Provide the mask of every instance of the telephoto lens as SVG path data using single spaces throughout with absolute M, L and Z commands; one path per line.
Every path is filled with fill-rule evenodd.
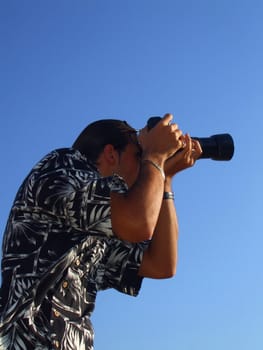
M 209 137 L 192 137 L 192 139 L 198 140 L 202 149 L 202 154 L 199 159 L 210 159 L 220 161 L 228 161 L 232 159 L 234 152 L 234 142 L 232 136 L 227 133 L 225 134 L 219 134 L 213 135 Z M 147 126 L 149 130 L 155 126 L 162 118 L 160 117 L 150 117 L 147 122 Z

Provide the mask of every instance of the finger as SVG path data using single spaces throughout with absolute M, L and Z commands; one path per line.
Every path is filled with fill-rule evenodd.
M 177 131 L 181 131 L 180 132 L 182 136 L 182 132 L 179 128 L 178 124 L 174 123 L 173 123 L 169 125 L 171 129 L 173 132 Z
M 139 134 L 142 134 L 148 132 L 148 128 L 146 125 L 145 127 L 139 130 Z
M 200 144 L 199 141 L 198 141 L 194 139 L 192 139 L 192 143 L 193 145 L 192 147 L 194 151 L 198 158 L 202 153 L 202 149 Z
M 191 156 L 194 161 L 194 162 L 198 159 L 199 159 L 202 153 L 202 150 L 200 144 L 197 140 L 192 139 L 192 152 Z
M 141 143 L 144 136 L 144 134 L 145 136 L 147 132 L 148 134 L 148 128 L 147 126 L 145 127 L 144 128 L 139 130 L 137 137 L 139 143 Z
M 173 115 L 169 113 L 166 113 L 162 119 L 163 124 L 165 125 L 169 125 L 169 124 L 172 120 L 173 119 Z
M 189 135 L 190 134 L 184 134 L 186 135 L 182 135 L 181 138 L 184 150 L 186 151 L 184 152 L 190 152 L 192 149 L 192 141 Z
M 147 127 L 145 127 L 141 129 L 138 131 L 138 136 L 139 138 L 144 135 L 147 131 Z

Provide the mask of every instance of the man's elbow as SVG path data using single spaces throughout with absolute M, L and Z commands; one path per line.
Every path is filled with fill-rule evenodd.
M 130 223 L 128 230 L 130 232 L 129 235 L 130 241 L 134 243 L 145 241 L 149 241 L 152 239 L 154 232 L 156 223 L 152 223 L 151 221 L 143 220 L 136 220 L 136 218 L 131 218 Z
M 162 278 L 166 279 L 173 278 L 176 274 L 176 270 L 172 270 L 174 271 L 168 271 L 165 273 L 164 274 Z
M 120 239 L 125 240 L 132 243 L 137 243 L 139 242 L 151 240 L 152 237 L 154 232 L 154 226 L 149 224 L 145 222 L 140 222 L 135 219 L 134 218 L 132 222 L 130 219 L 129 224 L 126 222 L 121 225 L 113 225 L 113 230 L 116 236 Z
M 156 271 L 156 278 L 159 279 L 166 279 L 173 278 L 176 274 L 176 266 L 174 265 L 170 265 L 172 266 L 166 266 L 160 269 L 158 270 L 160 271 Z

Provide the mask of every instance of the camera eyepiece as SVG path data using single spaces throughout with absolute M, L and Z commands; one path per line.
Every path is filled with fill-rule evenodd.
M 232 159 L 234 152 L 234 143 L 233 139 L 231 135 L 226 133 L 227 134 L 219 134 L 213 135 L 209 137 L 191 137 L 199 142 L 202 149 L 202 154 L 199 159 L 210 159 L 220 161 L 228 161 Z M 147 122 L 147 126 L 149 130 L 153 128 L 161 119 L 161 117 L 150 117 Z

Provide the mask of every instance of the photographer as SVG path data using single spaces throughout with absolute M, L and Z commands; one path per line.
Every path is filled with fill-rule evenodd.
M 167 113 L 151 131 L 145 127 L 139 134 L 125 122 L 116 120 L 100 120 L 89 125 L 78 137 L 71 148 L 55 150 L 47 155 L 33 168 L 20 187 L 11 210 L 3 240 L 0 340 L 0 349 L 84 349 L 93 350 L 93 330 L 89 319 L 94 307 L 97 291 L 109 288 L 134 296 L 138 294 L 143 277 L 158 278 L 168 278 L 174 275 L 176 269 L 178 228 L 172 189 L 172 178 L 180 171 L 192 166 L 202 153 L 199 142 L 183 134 L 176 124 L 171 123 L 173 116 Z

